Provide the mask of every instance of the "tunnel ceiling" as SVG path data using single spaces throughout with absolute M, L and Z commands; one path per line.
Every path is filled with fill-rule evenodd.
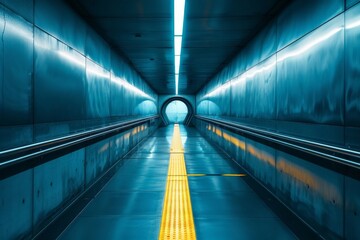
M 158 94 L 175 94 L 174 69 L 173 14 L 173 0 L 69 0 L 70 5 L 92 25 L 112 46 L 116 50 L 131 62 L 134 67 Z M 288 0 L 257 0 L 253 1 L 243 0 L 187 0 L 186 4 L 183 37 L 179 85 L 179 94 L 194 94 L 232 58 L 265 24 L 285 6 Z

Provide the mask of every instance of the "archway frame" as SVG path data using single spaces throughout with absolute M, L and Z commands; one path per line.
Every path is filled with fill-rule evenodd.
M 166 108 L 168 105 L 170 103 L 177 100 L 183 102 L 186 106 L 188 110 L 188 113 L 185 119 L 184 120 L 183 124 L 188 126 L 191 122 L 192 118 L 194 114 L 194 110 L 192 104 L 186 98 L 179 96 L 175 96 L 168 98 L 162 105 L 160 111 L 161 116 L 163 121 L 165 125 L 167 125 L 169 124 L 169 120 L 166 114 Z

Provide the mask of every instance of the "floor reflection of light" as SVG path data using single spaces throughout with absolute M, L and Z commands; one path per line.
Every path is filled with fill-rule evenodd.
M 166 139 L 169 144 L 173 143 L 172 142 L 172 136 L 166 136 Z
M 187 136 L 181 136 L 181 141 L 184 146 L 187 140 Z

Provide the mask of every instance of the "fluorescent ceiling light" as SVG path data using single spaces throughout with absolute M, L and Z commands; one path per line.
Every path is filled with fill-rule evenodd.
M 185 0 L 174 0 L 174 35 L 182 35 L 183 29 L 184 12 L 185 6 Z
M 180 64 L 180 56 L 175 56 L 175 74 L 179 74 Z
M 185 0 L 174 0 L 174 41 L 175 73 L 175 79 L 176 95 L 178 95 L 178 83 L 179 79 L 180 63 L 181 54 L 182 42 L 183 24 L 184 20 Z
M 177 73 L 175 76 L 175 83 L 176 95 L 178 95 L 178 84 L 179 76 Z
M 181 55 L 182 38 L 182 37 L 183 36 L 175 36 L 174 41 L 175 51 L 175 55 Z

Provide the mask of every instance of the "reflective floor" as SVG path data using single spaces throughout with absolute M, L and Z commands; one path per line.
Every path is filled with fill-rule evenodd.
M 246 176 L 224 176 L 220 174 L 244 173 L 240 169 L 206 140 L 193 128 L 188 128 L 181 126 L 180 130 L 185 153 L 185 159 L 197 239 L 295 239 L 297 238 L 243 180 Z M 62 234 L 58 239 L 157 239 L 159 235 L 170 153 L 170 148 L 173 132 L 173 125 L 160 129 L 153 135 L 130 157 L 109 182 L 87 207 Z

